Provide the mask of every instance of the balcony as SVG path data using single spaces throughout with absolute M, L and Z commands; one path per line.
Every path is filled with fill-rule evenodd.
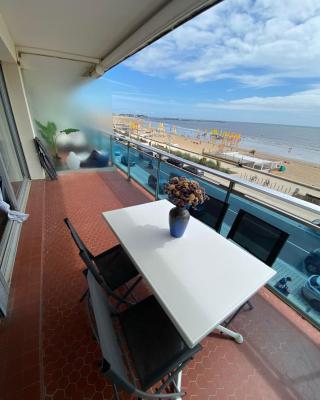
M 98 346 L 92 337 L 84 304 L 78 302 L 86 287 L 86 282 L 81 272 L 83 268 L 80 258 L 63 222 L 65 215 L 70 218 L 92 252 L 96 254 L 116 244 L 116 239 L 101 217 L 101 212 L 151 201 L 155 198 L 150 192 L 155 189 L 144 184 L 148 191 L 133 180 L 129 181 L 122 170 L 109 172 L 94 172 L 72 173 L 61 175 L 57 181 L 33 181 L 27 207 L 31 217 L 23 227 L 12 280 L 8 318 L 2 321 L 0 327 L 0 349 L 2 356 L 0 366 L 0 386 L 3 399 L 113 399 L 111 384 L 100 373 L 101 358 Z M 245 342 L 241 346 L 216 334 L 209 335 L 202 343 L 204 348 L 186 368 L 183 375 L 183 387 L 187 392 L 186 399 L 253 399 L 262 398 L 288 400 L 317 398 L 320 385 L 319 332 L 265 287 L 252 300 L 255 307 L 252 311 L 242 311 L 232 324 L 232 328 L 239 330 L 245 336 Z M 230 214 L 237 208 L 249 206 L 260 212 L 265 212 L 271 218 L 275 218 L 275 212 L 255 203 L 236 192 L 229 192 Z M 133 164 L 129 169 L 121 163 L 122 144 L 115 140 L 111 147 L 114 154 L 114 162 L 140 182 L 146 177 Z M 289 268 L 293 245 L 289 243 L 288 257 L 277 264 L 276 269 Z M 148 288 L 142 285 L 136 289 L 135 296 L 141 300 L 148 292 Z M 210 184 L 207 188 L 216 194 L 223 193 L 223 189 Z M 290 224 L 296 229 L 308 229 L 290 219 Z M 224 234 L 232 215 L 227 215 L 222 230 Z M 129 160 L 138 151 L 133 145 L 129 149 Z M 176 168 L 165 164 L 158 170 L 164 175 L 163 168 L 170 168 L 170 172 Z M 287 224 L 288 217 L 280 216 L 282 222 Z M 299 234 L 293 234 L 294 240 L 299 239 Z M 163 195 L 156 186 L 159 197 Z
M 319 221 L 320 207 L 303 200 L 319 200 L 317 190 L 300 193 L 299 199 L 217 169 L 212 169 L 178 157 L 162 148 L 148 146 L 143 142 L 112 133 L 111 80 L 103 77 L 104 73 L 190 19 L 221 1 L 217 0 L 160 0 L 135 2 L 123 0 L 121 8 L 117 1 L 79 2 L 76 8 L 62 2 L 19 2 L 4 0 L 0 12 L 0 112 L 1 116 L 0 147 L 0 188 L 5 201 L 16 211 L 26 211 L 31 217 L 22 224 L 7 219 L 7 214 L 0 214 L 0 400 L 90 400 L 115 399 L 111 382 L 101 373 L 101 353 L 91 331 L 85 304 L 79 301 L 88 286 L 83 274 L 84 265 L 63 221 L 68 216 L 92 252 L 96 254 L 117 244 L 116 238 L 101 216 L 102 212 L 167 198 L 163 187 L 170 177 L 182 175 L 199 182 L 207 194 L 228 206 L 219 233 L 226 238 L 240 210 L 245 210 L 290 235 L 273 266 L 277 273 L 252 299 L 254 310 L 242 310 L 229 326 L 244 336 L 245 342 L 240 345 L 220 334 L 212 333 L 201 342 L 203 348 L 183 371 L 182 388 L 186 393 L 185 400 L 299 400 L 318 400 L 320 388 L 320 298 L 305 293 L 312 275 L 320 275 L 319 255 L 320 231 Z M 32 142 L 36 134 L 54 157 L 58 173 L 58 181 L 47 181 Z M 145 281 L 134 289 L 135 300 L 142 300 L 152 292 Z M 104 152 L 103 168 L 90 164 L 92 153 Z M 278 281 L 291 277 L 288 291 L 281 289 Z M 49 137 L 41 127 L 57 127 Z M 122 133 L 138 136 L 126 127 Z M 128 395 L 121 393 L 121 399 L 129 399 Z M 195 160 L 203 155 L 193 153 Z M 120 87 L 129 85 L 120 81 Z

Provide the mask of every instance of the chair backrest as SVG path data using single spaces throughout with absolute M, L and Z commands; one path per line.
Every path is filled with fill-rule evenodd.
M 225 215 L 227 211 L 229 204 L 208 195 L 209 199 L 195 209 L 190 209 L 190 214 L 212 228 L 219 232 Z
M 89 290 L 89 305 L 91 309 L 89 314 L 94 316 L 94 323 L 100 346 L 103 357 L 103 372 L 116 384 L 121 386 L 129 393 L 133 393 L 135 389 L 128 379 L 128 371 L 123 360 L 123 353 L 113 326 L 112 315 L 111 317 L 112 309 L 109 303 L 106 295 L 102 287 L 98 283 L 90 271 L 88 271 L 87 278 Z
M 106 286 L 105 283 L 98 270 L 93 260 L 94 258 L 81 239 L 78 234 L 74 227 L 68 218 L 65 218 L 64 221 L 68 228 L 74 241 L 77 246 L 79 250 L 79 254 L 81 258 L 85 264 L 87 268 L 92 274 L 98 283 L 104 287 L 106 290 Z
M 74 227 L 68 218 L 65 218 L 64 221 L 68 228 L 74 241 L 77 246 L 79 250 L 79 252 L 87 253 L 88 257 L 92 259 L 93 257 L 93 256 L 87 248 L 84 243 L 81 239 Z
M 92 274 L 98 283 L 104 287 L 105 289 L 105 283 L 98 270 L 90 257 L 88 257 L 87 253 L 82 251 L 80 251 L 79 254 L 82 259 L 84 262 L 87 268 Z
M 240 210 L 231 228 L 227 237 L 238 244 L 263 262 L 270 266 L 273 264 L 284 244 L 289 236 L 287 233 L 255 216 L 243 210 Z

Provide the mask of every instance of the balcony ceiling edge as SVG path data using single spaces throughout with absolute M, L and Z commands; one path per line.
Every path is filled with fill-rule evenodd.
M 91 68 L 88 73 L 91 77 L 97 78 L 101 76 L 107 71 L 134 54 L 155 41 L 177 27 L 209 8 L 219 3 L 224 0 L 183 0 L 171 0 L 162 7 L 157 12 L 152 15 L 141 25 L 137 29 L 133 29 L 131 33 L 119 43 L 108 53 L 104 56 L 99 64 Z

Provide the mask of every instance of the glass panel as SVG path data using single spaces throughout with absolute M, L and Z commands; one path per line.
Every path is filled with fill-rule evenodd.
M 12 139 L 9 127 L 3 105 L 2 101 L 0 101 L 0 152 L 11 184 L 17 198 L 21 186 L 23 181 L 23 176 L 14 145 Z
M 226 236 L 239 210 L 242 209 L 256 216 L 289 234 L 289 237 L 272 267 L 278 272 L 269 282 L 268 286 L 287 302 L 304 314 L 317 325 L 320 326 L 320 294 L 317 282 L 312 276 L 320 276 L 320 232 L 280 213 L 274 211 L 252 201 L 235 194 L 231 194 L 229 200 L 230 206 L 224 221 L 225 229 L 221 232 Z
M 114 140 L 112 148 L 113 162 L 115 165 L 126 173 L 128 172 L 128 165 L 127 160 L 128 150 L 127 145 L 118 140 Z
M 130 156 L 131 162 L 135 162 L 135 166 L 131 166 L 130 172 L 130 176 L 138 182 L 147 190 L 152 194 L 155 195 L 155 191 L 156 187 L 155 182 L 153 177 L 157 175 L 157 170 L 158 160 L 153 157 L 153 152 L 151 151 L 147 152 L 132 148 L 130 150 Z
M 249 188 L 245 187 L 239 184 L 234 185 L 234 190 L 238 193 L 240 193 L 251 199 L 256 200 L 260 203 L 276 208 L 280 211 L 282 211 L 287 214 L 303 219 L 309 222 L 319 219 L 319 214 L 308 210 L 303 209 L 290 203 L 285 200 L 287 199 L 281 200 L 282 199 L 272 197 L 265 193 L 257 192 L 259 191 Z M 273 187 L 266 185 L 264 181 L 259 180 L 258 182 L 254 181 L 251 182 L 256 183 L 268 190 L 268 188 L 273 189 Z M 301 197 L 301 199 L 306 200 L 306 199 Z

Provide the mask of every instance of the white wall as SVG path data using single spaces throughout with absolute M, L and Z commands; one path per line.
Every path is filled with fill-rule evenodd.
M 44 178 L 44 173 L 40 165 L 35 149 L 33 141 L 34 135 L 34 131 L 26 97 L 20 68 L 17 63 L 15 44 L 12 38 L 4 20 L 0 13 L 0 59 L 12 108 L 18 132 L 27 163 L 31 179 L 40 179 Z
M 0 15 L 0 60 L 8 62 L 15 62 L 16 60 L 16 55 L 14 42 L 11 37 L 4 20 L 1 14 Z
M 111 93 L 108 81 L 103 78 L 95 79 L 83 76 L 87 64 L 71 61 L 23 54 L 22 63 L 24 67 L 22 72 L 33 121 L 37 120 L 44 124 L 50 121 L 55 123 L 58 131 L 68 128 L 75 128 L 81 131 L 66 137 L 65 135 L 59 136 L 58 144 L 62 151 L 65 144 L 70 146 L 70 141 L 77 143 L 85 143 L 92 131 L 112 131 Z
M 39 161 L 38 156 L 35 150 L 33 139 L 35 135 L 26 96 L 20 68 L 17 64 L 3 62 L 2 65 L 4 75 L 11 104 L 15 120 L 21 143 L 25 156 L 31 179 L 44 179 L 44 173 Z

